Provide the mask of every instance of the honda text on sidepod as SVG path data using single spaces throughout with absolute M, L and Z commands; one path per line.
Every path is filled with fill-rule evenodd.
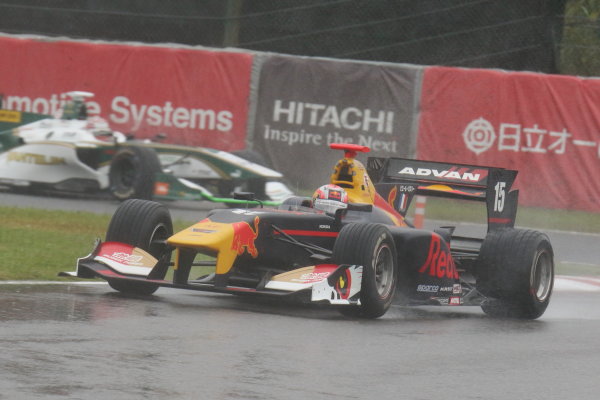
M 276 209 L 261 208 L 212 210 L 205 219 L 174 235 L 169 211 L 160 204 L 142 200 L 128 200 L 121 205 L 112 218 L 104 242 L 99 241 L 91 254 L 77 261 L 77 271 L 62 274 L 84 278 L 102 277 L 113 288 L 124 293 L 151 294 L 160 286 L 204 291 L 294 298 L 333 305 L 344 315 L 372 318 L 383 316 L 395 297 L 409 305 L 479 305 L 488 315 L 535 319 L 543 314 L 551 296 L 554 274 L 553 251 L 548 237 L 539 231 L 514 229 L 518 192 L 510 190 L 518 172 L 504 169 L 391 158 L 368 158 L 368 172 L 355 157 L 358 152 L 368 152 L 370 148 L 349 144 L 332 144 L 331 148 L 345 151 L 345 156 L 335 165 L 330 184 L 319 189 L 313 198 L 291 197 Z M 480 201 L 487 203 L 488 232 L 484 239 L 453 236 L 454 227 L 444 227 L 431 231 L 412 228 L 404 217 L 414 194 L 431 195 Z M 196 271 L 209 266 L 212 270 L 200 274 Z M 217 257 L 213 263 L 200 254 Z M 336 206 L 328 210 L 321 206 Z

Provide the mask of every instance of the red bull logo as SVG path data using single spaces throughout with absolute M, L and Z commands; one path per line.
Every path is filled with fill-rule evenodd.
M 259 255 L 255 245 L 255 240 L 258 235 L 259 217 L 257 216 L 254 220 L 254 229 L 252 229 L 251 225 L 246 222 L 238 222 L 231 225 L 234 229 L 231 250 L 235 251 L 238 255 L 242 255 L 246 250 L 254 259 Z
M 339 191 L 334 190 L 330 190 L 329 193 L 329 199 L 340 200 L 341 200 L 341 192 Z

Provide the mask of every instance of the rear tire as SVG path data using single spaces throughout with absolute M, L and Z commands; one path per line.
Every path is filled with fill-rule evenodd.
M 340 232 L 333 249 L 333 263 L 340 264 L 363 265 L 362 282 L 360 296 L 361 306 L 340 307 L 338 311 L 347 316 L 365 318 L 377 318 L 385 314 L 394 299 L 398 277 L 397 256 L 395 244 L 392 236 L 388 228 L 379 224 L 356 224 L 345 225 Z
M 549 303 L 552 292 L 554 279 L 554 266 L 553 251 L 549 238 L 543 233 L 531 230 L 511 229 L 501 229 L 489 233 L 483 243 L 477 263 L 477 289 L 489 299 L 481 305 L 484 312 L 492 317 L 509 318 L 536 319 L 544 313 Z
M 164 205 L 155 202 L 137 199 L 133 199 L 123 202 L 117 209 L 110 222 L 106 235 L 106 241 L 113 241 L 125 243 L 143 249 L 159 260 L 168 252 L 166 241 L 173 233 L 172 221 L 169 211 Z M 148 283 L 117 280 L 113 280 L 108 283 L 113 289 L 127 294 L 146 295 L 152 294 L 158 289 L 158 285 Z
M 122 201 L 133 198 L 151 200 L 153 195 L 156 177 L 156 173 L 162 172 L 162 168 L 158 157 L 156 153 L 152 148 L 136 146 L 125 146 L 119 150 L 112 160 L 109 171 L 110 191 L 113 196 Z

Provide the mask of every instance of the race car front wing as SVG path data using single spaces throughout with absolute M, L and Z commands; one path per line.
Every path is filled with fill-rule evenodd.
M 211 279 L 191 280 L 180 283 L 165 279 L 153 279 L 157 276 L 163 276 L 165 273 L 156 273 L 157 269 L 164 268 L 164 264 L 142 249 L 119 242 L 103 242 L 97 240 L 94 249 L 88 256 L 78 259 L 76 271 L 59 273 L 59 275 L 82 278 L 101 278 L 109 282 L 118 280 L 138 283 L 155 284 L 159 286 L 202 291 L 226 293 L 244 293 L 275 297 L 307 295 L 311 302 L 326 303 L 333 305 L 360 305 L 360 292 L 363 266 L 358 265 L 338 264 L 321 264 L 304 267 L 271 276 L 264 284 L 257 287 L 227 286 L 217 286 Z

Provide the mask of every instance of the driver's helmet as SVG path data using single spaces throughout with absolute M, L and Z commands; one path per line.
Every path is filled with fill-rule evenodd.
M 315 191 L 312 198 L 313 208 L 329 213 L 335 213 L 336 210 L 347 208 L 348 200 L 348 196 L 345 190 L 339 186 L 331 184 L 327 184 L 322 186 Z
M 76 99 L 66 102 L 63 108 L 62 115 L 62 119 L 68 120 L 72 120 L 76 119 L 79 120 L 87 120 L 87 108 L 85 103 L 81 100 Z

